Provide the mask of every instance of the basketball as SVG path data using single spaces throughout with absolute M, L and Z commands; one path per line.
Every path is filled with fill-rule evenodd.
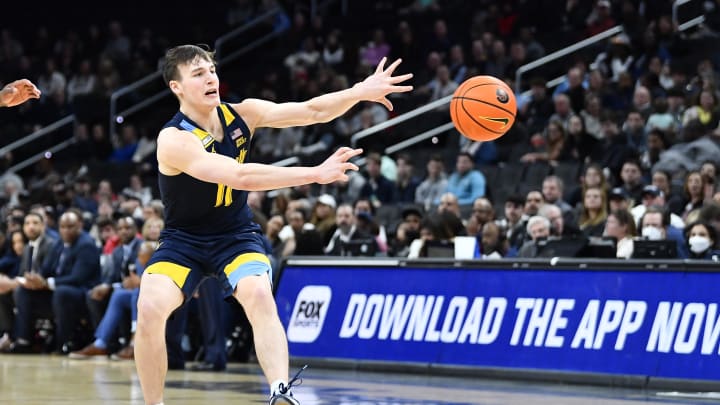
M 516 101 L 513 91 L 502 81 L 492 76 L 475 76 L 464 81 L 454 92 L 450 105 L 450 112 L 452 121 L 456 129 L 464 136 L 475 141 L 491 141 L 505 134 L 512 126 L 515 120 L 516 112 Z

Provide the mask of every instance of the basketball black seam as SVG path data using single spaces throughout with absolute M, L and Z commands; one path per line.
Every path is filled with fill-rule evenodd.
M 453 97 L 453 99 L 457 99 L 468 100 L 476 101 L 481 103 L 495 107 L 501 110 L 506 112 L 512 116 L 514 120 L 515 118 L 515 114 L 509 110 L 495 104 L 490 103 L 486 101 L 468 97 L 461 96 L 457 97 Z
M 462 101 L 460 101 L 455 103 L 455 115 L 457 119 L 458 130 L 463 134 L 465 134 L 465 132 L 463 131 L 459 113 L 458 112 L 458 105 L 462 103 Z
M 470 112 L 465 108 L 464 103 L 462 106 L 463 110 L 471 120 L 481 127 L 488 131 L 492 133 L 501 135 L 505 133 L 506 132 L 500 131 L 496 131 L 487 127 L 474 118 Z M 459 102 L 462 103 L 462 102 L 463 101 Z
M 473 116 L 465 107 L 463 103 L 462 106 L 463 110 L 471 120 L 481 127 L 490 132 L 494 134 L 502 135 L 507 131 L 497 131 L 487 127 L 473 117 Z M 464 100 L 465 98 L 458 97 L 459 99 L 463 99 Z M 458 102 L 462 104 L 462 101 Z M 480 100 L 475 100 L 478 101 Z

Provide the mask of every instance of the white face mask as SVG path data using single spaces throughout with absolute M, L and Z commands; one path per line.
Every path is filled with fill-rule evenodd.
M 710 240 L 704 236 L 691 236 L 688 240 L 690 249 L 693 253 L 701 253 L 705 251 L 710 248 L 711 244 Z
M 652 241 L 662 240 L 663 236 L 662 231 L 658 228 L 654 226 L 647 226 L 642 229 L 642 236 Z

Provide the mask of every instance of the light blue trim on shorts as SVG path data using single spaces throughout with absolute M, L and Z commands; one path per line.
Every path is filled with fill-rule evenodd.
M 232 288 L 234 291 L 240 279 L 250 276 L 255 276 L 267 273 L 272 277 L 272 269 L 268 264 L 263 262 L 254 260 L 254 261 L 247 262 L 242 264 L 232 271 L 227 277 Z

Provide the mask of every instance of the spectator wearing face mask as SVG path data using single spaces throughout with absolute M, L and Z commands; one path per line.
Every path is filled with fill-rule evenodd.
M 689 254 L 687 244 L 684 236 L 681 230 L 671 225 L 669 216 L 666 210 L 661 207 L 655 206 L 649 206 L 639 222 L 640 233 L 642 238 L 653 241 L 666 240 L 676 241 L 678 258 L 685 259 Z
M 706 223 L 698 221 L 691 224 L 686 228 L 685 234 L 689 251 L 689 259 L 709 260 L 713 260 L 717 261 L 720 257 L 720 251 L 716 250 L 715 247 L 717 240 L 717 233 L 713 227 Z

